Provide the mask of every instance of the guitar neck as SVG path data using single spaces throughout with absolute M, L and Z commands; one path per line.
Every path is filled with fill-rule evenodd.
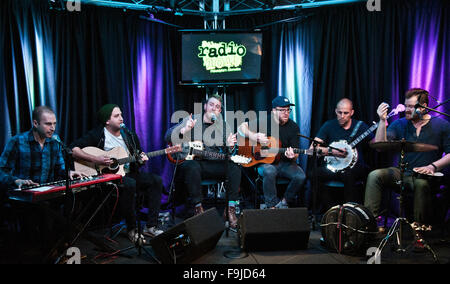
M 222 153 L 213 152 L 207 151 L 202 150 L 192 149 L 192 154 L 194 154 L 196 156 L 200 156 L 207 159 L 223 160 L 226 159 L 226 155 Z
M 268 149 L 269 152 L 274 153 L 283 153 L 289 148 L 278 148 L 274 149 Z M 296 154 L 305 154 L 307 153 L 309 149 L 305 149 L 293 148 L 293 152 Z M 264 150 L 263 148 L 260 150 Z
M 360 142 L 365 138 L 378 127 L 378 124 L 374 124 L 362 134 L 354 140 L 353 141 L 350 145 L 351 148 L 353 148 Z
M 136 157 L 134 156 L 129 156 L 131 157 L 121 158 L 123 159 L 118 159 L 118 162 L 121 166 L 123 164 L 132 163 L 136 162 Z M 151 152 L 145 153 L 148 158 L 150 158 L 166 154 L 166 149 L 162 149 L 162 150 L 153 151 Z

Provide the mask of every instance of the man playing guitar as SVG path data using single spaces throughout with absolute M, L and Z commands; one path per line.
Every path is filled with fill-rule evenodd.
M 302 188 L 304 184 L 306 177 L 303 170 L 296 163 L 299 154 L 295 154 L 293 148 L 297 148 L 299 144 L 299 140 L 298 133 L 300 132 L 299 127 L 294 121 L 289 118 L 291 110 L 290 107 L 295 105 L 290 103 L 289 99 L 283 96 L 277 96 L 272 102 L 272 111 L 268 116 L 260 119 L 266 119 L 267 126 L 266 131 L 259 129 L 260 133 L 254 129 L 249 129 L 249 125 L 255 124 L 251 122 L 245 122 L 239 126 L 239 132 L 244 136 L 255 142 L 261 143 L 263 145 L 269 143 L 268 136 L 274 137 L 281 142 L 281 147 L 287 147 L 286 151 L 281 154 L 281 158 L 279 162 L 276 161 L 272 164 L 263 164 L 258 167 L 262 170 L 263 178 L 263 188 L 265 203 L 268 208 L 287 208 L 295 203 L 296 197 Z M 290 181 L 283 198 L 280 200 L 277 196 L 276 180 L 277 176 L 289 179 Z
M 140 157 L 140 161 L 125 165 L 126 173 L 122 180 L 124 189 L 122 191 L 120 201 L 121 207 L 126 220 L 128 235 L 132 242 L 138 241 L 138 235 L 136 229 L 135 194 L 137 190 L 143 191 L 148 197 L 148 203 L 147 205 L 149 210 L 147 224 L 143 231 L 144 235 L 155 236 L 161 234 L 161 230 L 157 228 L 157 222 L 160 209 L 162 188 L 163 190 L 162 180 L 160 176 L 150 173 L 139 172 L 139 167 L 149 159 L 141 150 L 139 140 L 136 134 L 123 127 L 123 120 L 122 113 L 118 105 L 112 104 L 106 104 L 98 111 L 98 118 L 101 125 L 77 140 L 70 145 L 75 159 L 87 161 L 94 164 L 108 166 L 113 162 L 111 158 L 106 155 L 101 155 L 95 156 L 84 151 L 83 148 L 91 146 L 99 148 L 107 151 L 117 147 L 122 148 L 131 156 L 136 156 Z
M 178 144 L 193 141 L 201 141 L 205 146 L 205 150 L 209 152 L 224 153 L 230 151 L 231 147 L 235 145 L 236 141 L 236 134 L 231 133 L 230 128 L 227 123 L 223 120 L 221 115 L 222 107 L 222 98 L 217 95 L 212 95 L 203 105 L 203 114 L 199 113 L 185 117 L 181 122 L 175 125 L 168 130 L 165 135 L 166 142 L 173 144 Z M 238 165 L 230 161 L 200 159 L 199 157 L 192 160 L 187 160 L 178 166 L 183 181 L 189 194 L 191 204 L 194 208 L 194 215 L 203 213 L 201 184 L 202 178 L 225 178 L 226 173 L 228 182 L 227 192 L 229 201 L 228 208 L 228 217 L 230 228 L 235 229 L 237 226 L 237 219 L 235 211 L 236 202 L 239 197 L 239 189 L 241 178 L 241 170 Z

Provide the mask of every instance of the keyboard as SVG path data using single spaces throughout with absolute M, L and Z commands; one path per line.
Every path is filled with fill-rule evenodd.
M 66 187 L 66 180 L 62 180 L 35 186 L 27 186 L 20 189 L 15 189 L 8 192 L 9 199 L 23 201 L 32 203 L 55 198 L 65 195 Z M 73 193 L 77 193 L 81 191 L 92 189 L 102 184 L 111 183 L 121 183 L 122 177 L 121 175 L 113 174 L 104 174 L 100 175 L 70 180 L 70 184 L 69 187 Z

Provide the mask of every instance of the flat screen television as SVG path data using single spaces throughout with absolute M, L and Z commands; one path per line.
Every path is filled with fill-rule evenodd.
M 204 84 L 213 83 L 224 84 L 261 82 L 262 39 L 262 32 L 258 31 L 248 31 L 186 30 L 181 30 L 181 67 L 180 84 Z

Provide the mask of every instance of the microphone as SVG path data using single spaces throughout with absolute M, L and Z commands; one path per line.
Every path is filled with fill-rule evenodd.
M 423 94 L 419 94 L 418 99 L 417 97 L 417 102 L 414 108 L 415 108 L 414 111 L 419 118 L 421 119 L 423 114 L 422 115 L 421 111 L 417 108 L 422 107 L 420 104 L 421 95 Z
M 421 106 L 420 103 L 416 103 L 416 105 L 414 107 L 414 111 L 419 118 L 422 118 L 423 114 L 422 113 L 419 109 L 419 108 L 423 108 L 422 104 Z
M 406 108 L 403 104 L 398 104 L 396 108 L 391 110 L 391 111 L 388 115 L 388 117 L 395 115 L 396 115 L 400 112 L 404 112 Z
M 123 129 L 130 134 L 131 132 L 126 126 L 124 123 L 121 123 L 120 126 L 121 129 Z
M 58 135 L 54 134 L 51 138 L 51 140 L 53 140 L 62 145 L 64 145 L 64 143 L 63 143 Z
M 214 124 L 217 120 L 217 118 L 215 114 L 213 112 L 211 115 L 211 120 Z
M 70 149 L 63 143 L 58 135 L 54 134 L 51 138 L 51 140 L 55 141 L 61 146 L 64 151 L 65 151 L 70 155 L 72 154 L 72 150 Z

